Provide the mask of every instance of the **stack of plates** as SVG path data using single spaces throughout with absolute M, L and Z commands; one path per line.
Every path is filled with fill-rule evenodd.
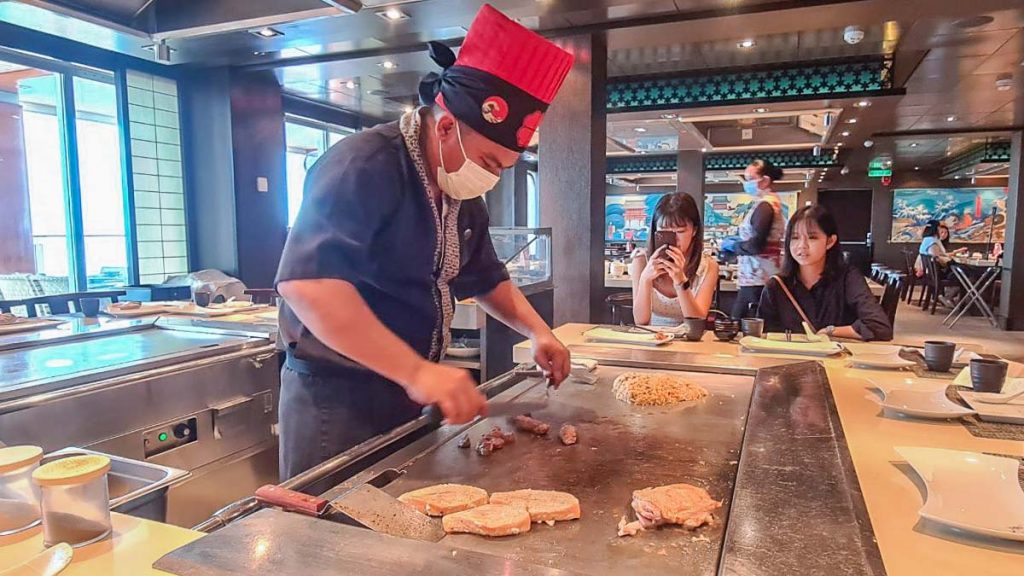
M 910 447 L 895 447 L 896 451 L 906 460 L 925 483 L 927 491 L 926 501 L 918 514 L 923 518 L 974 534 L 1024 542 L 1024 493 L 1017 478 L 1020 463 L 1017 459 L 970 452 L 932 448 Z

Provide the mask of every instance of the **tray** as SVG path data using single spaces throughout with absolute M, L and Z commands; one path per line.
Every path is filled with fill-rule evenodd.
M 630 332 L 620 332 L 610 328 L 601 327 L 597 327 L 586 331 L 582 334 L 588 342 L 597 343 L 612 343 L 656 347 L 671 343 L 674 339 L 676 334 L 669 332 L 662 332 L 660 338 L 658 334 L 647 332 L 640 333 Z

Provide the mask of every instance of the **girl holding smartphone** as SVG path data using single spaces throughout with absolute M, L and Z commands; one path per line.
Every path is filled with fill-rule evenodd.
M 658 203 L 652 216 L 650 240 L 646 250 L 637 249 L 629 268 L 632 281 L 634 324 L 641 325 L 673 326 L 681 324 L 685 317 L 706 317 L 711 306 L 719 271 L 717 261 L 703 254 L 703 224 L 697 205 L 691 196 L 682 193 L 666 194 Z

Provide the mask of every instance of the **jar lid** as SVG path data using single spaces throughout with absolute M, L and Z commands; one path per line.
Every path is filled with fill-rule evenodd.
M 42 458 L 43 452 L 42 447 L 27 445 L 0 448 L 0 473 L 6 473 L 34 463 L 39 462 Z
M 111 463 L 108 457 L 101 455 L 79 455 L 60 459 L 41 466 L 33 472 L 33 480 L 41 486 L 52 486 L 76 484 L 83 484 L 103 475 L 110 470 Z

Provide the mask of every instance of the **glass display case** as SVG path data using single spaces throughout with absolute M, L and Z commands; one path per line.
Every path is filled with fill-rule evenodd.
M 491 227 L 490 233 L 497 256 L 505 263 L 511 278 L 516 285 L 522 287 L 551 281 L 552 272 L 551 261 L 551 228 L 501 227 Z

